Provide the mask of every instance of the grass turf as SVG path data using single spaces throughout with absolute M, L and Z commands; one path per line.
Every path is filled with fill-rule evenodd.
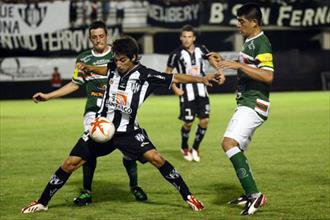
M 139 166 L 139 183 L 148 194 L 149 200 L 144 203 L 135 201 L 128 188 L 128 179 L 121 161 L 121 154 L 117 151 L 112 154 L 98 159 L 98 165 L 94 178 L 94 203 L 86 207 L 73 207 L 72 199 L 77 196 L 82 185 L 81 169 L 74 173 L 63 188 L 51 199 L 48 212 L 21 215 L 20 209 L 39 197 L 50 177 L 66 157 L 82 133 L 82 115 L 85 99 L 60 99 L 34 105 L 31 100 L 17 101 L 0 101 L 0 218 L 8 220 L 13 219 L 92 219 L 142 219 L 146 220 L 175 219 L 243 219 L 239 216 L 240 208 L 227 206 L 227 201 L 240 195 L 242 191 L 231 164 L 219 147 L 219 143 L 235 107 L 234 94 L 211 95 L 211 117 L 209 127 L 201 147 L 201 163 L 185 162 L 179 152 L 180 139 L 179 132 L 181 124 L 177 119 L 178 111 L 178 100 L 175 96 L 151 97 L 142 108 L 139 114 L 139 124 L 147 130 L 148 134 L 160 153 L 175 166 L 182 175 L 193 193 L 205 204 L 206 208 L 203 212 L 195 213 L 190 210 L 173 187 L 164 180 L 156 169 L 149 164 Z M 247 155 L 259 188 L 268 198 L 268 204 L 253 216 L 254 219 L 330 219 L 330 177 L 329 114 L 330 92 L 295 92 L 293 93 L 273 93 L 271 97 L 272 104 L 269 120 L 257 131 L 249 148 Z M 190 144 L 194 140 L 194 128 L 190 135 Z

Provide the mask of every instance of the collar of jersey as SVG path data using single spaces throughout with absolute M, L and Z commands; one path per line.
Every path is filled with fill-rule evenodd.
M 106 55 L 111 52 L 111 47 L 110 44 L 108 50 L 101 54 L 96 54 L 94 51 L 94 49 L 91 49 L 92 55 L 95 57 L 102 57 Z
M 248 38 L 244 41 L 247 42 L 248 42 L 259 37 L 260 36 L 264 34 L 262 30 L 259 34 L 251 38 Z

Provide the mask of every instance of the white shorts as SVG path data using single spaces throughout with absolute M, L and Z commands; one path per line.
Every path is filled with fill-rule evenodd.
M 224 137 L 232 138 L 233 139 L 239 143 L 239 148 L 244 151 L 247 150 L 248 145 L 251 141 L 251 139 L 256 129 L 257 128 L 263 124 L 264 120 L 252 109 L 248 107 L 244 106 L 241 106 L 237 107 L 227 127 Z
M 92 122 L 95 118 L 96 112 L 87 112 L 84 116 L 83 127 L 84 125 L 84 132 L 88 131 L 90 126 Z

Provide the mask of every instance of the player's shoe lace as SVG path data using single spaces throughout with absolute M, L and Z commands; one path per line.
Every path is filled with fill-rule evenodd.
M 241 195 L 241 196 L 228 202 L 228 204 L 233 205 L 242 205 L 242 206 L 246 204 L 248 200 L 248 197 L 245 195 Z
M 192 161 L 192 159 L 193 159 L 191 154 L 189 148 L 183 148 L 185 149 L 181 149 L 181 153 L 182 153 L 184 159 L 188 161 Z
M 132 188 L 131 187 L 131 191 L 137 201 L 146 201 L 148 199 L 146 194 L 141 187 L 137 186 Z
M 204 206 L 202 202 L 197 199 L 192 195 L 188 195 L 187 198 L 186 202 L 188 203 L 191 208 L 195 211 L 202 211 L 204 208 Z
M 241 215 L 251 215 L 255 213 L 259 208 L 266 204 L 267 199 L 266 198 L 263 194 L 260 194 L 259 196 L 255 198 L 249 197 L 247 202 L 244 208 L 241 212 Z
M 37 201 L 33 201 L 31 204 L 21 210 L 21 213 L 25 214 L 30 213 L 43 211 L 47 211 L 48 210 L 48 206 L 45 206 L 40 203 Z
M 192 149 L 191 151 L 192 159 L 197 162 L 201 162 L 200 161 L 199 151 L 195 149 Z
M 88 190 L 83 190 L 78 197 L 74 198 L 73 203 L 79 206 L 85 206 L 90 204 L 91 202 L 92 204 L 92 197 L 91 192 L 87 191 Z

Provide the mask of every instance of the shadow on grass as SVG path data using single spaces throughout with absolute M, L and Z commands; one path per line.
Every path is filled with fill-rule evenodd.
M 209 186 L 213 188 L 217 195 L 216 198 L 213 203 L 217 205 L 227 205 L 228 201 L 232 200 L 239 197 L 239 196 L 243 194 L 243 191 L 238 185 L 234 184 L 226 184 L 219 182 L 219 183 L 211 185 Z
M 152 198 L 152 194 L 147 192 L 146 192 L 148 196 L 148 200 L 146 201 L 137 201 L 134 196 L 130 191 L 128 185 L 115 183 L 108 181 L 97 181 L 93 182 L 93 203 L 115 202 L 124 203 L 137 203 L 157 205 L 163 205 L 175 207 L 182 207 L 186 205 L 182 201 L 182 205 L 174 204 L 164 201 L 153 201 Z M 72 181 L 71 180 L 70 185 L 78 185 L 82 183 L 79 181 Z M 62 205 L 57 205 L 53 207 L 57 207 L 68 205 L 66 204 L 60 204 Z M 72 204 L 72 206 L 74 206 L 72 201 L 66 201 Z M 79 193 L 79 191 L 78 190 L 77 193 L 77 197 Z M 180 196 L 179 193 L 178 196 Z M 156 195 L 155 198 L 157 197 Z

